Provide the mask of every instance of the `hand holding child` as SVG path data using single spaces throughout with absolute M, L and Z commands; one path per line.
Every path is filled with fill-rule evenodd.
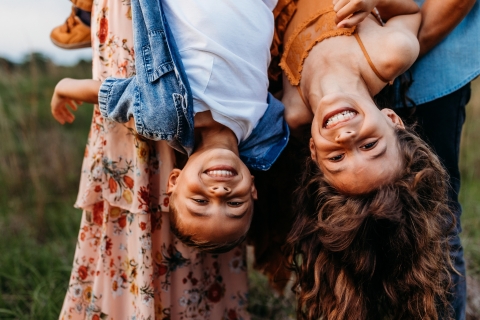
M 334 10 L 336 13 L 336 19 L 337 27 L 342 28 L 348 28 L 357 25 L 365 19 L 372 11 L 376 6 L 379 0 L 333 0 Z
M 101 83 L 100 81 L 85 79 L 80 80 L 67 78 L 63 78 L 56 86 L 51 101 L 51 109 L 53 117 L 61 124 L 72 123 L 75 118 L 72 112 L 77 110 L 78 106 L 83 102 L 94 103 L 98 103 L 98 93 Z

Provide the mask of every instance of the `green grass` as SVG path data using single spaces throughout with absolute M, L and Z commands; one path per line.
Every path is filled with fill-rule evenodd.
M 54 121 L 50 114 L 49 102 L 55 85 L 61 78 L 73 75 L 83 78 L 91 78 L 91 62 L 81 62 L 73 67 L 57 67 L 41 55 L 35 54 L 26 58 L 24 63 L 10 67 L 7 61 L 0 60 L 0 142 L 0 319 L 57 319 L 67 288 L 81 213 L 72 207 L 78 186 L 79 173 L 92 112 L 91 106 L 82 106 L 74 125 L 62 127 Z
M 472 88 L 473 94 L 467 109 L 467 121 L 463 132 L 461 152 L 461 163 L 462 185 L 460 196 L 460 201 L 463 207 L 462 223 L 463 229 L 462 238 L 470 275 L 475 277 L 480 281 L 480 143 L 480 131 L 477 129 L 480 128 L 480 80 L 476 80 L 473 84 Z
M 41 55 L 33 54 L 25 59 L 24 64 L 12 65 L 7 61 L 0 59 L 0 151 L 0 319 L 57 319 L 68 284 L 81 212 L 73 208 L 78 186 L 80 168 L 92 113 L 91 105 L 81 106 L 72 125 L 61 126 L 51 118 L 49 103 L 54 86 L 61 78 L 74 75 L 79 78 L 90 78 L 91 63 L 84 61 L 73 67 L 58 67 Z M 480 130 L 480 80 L 473 84 L 473 96 L 469 106 L 462 145 L 461 166 L 463 180 L 462 185 L 461 200 L 464 210 L 462 219 L 464 230 L 462 235 L 469 272 L 475 281 L 480 281 L 480 162 Z M 253 320 L 272 319 L 294 319 L 293 296 L 279 297 L 270 290 L 266 278 L 258 272 L 250 272 L 249 306 Z M 480 310 L 470 315 L 472 320 L 480 318 Z

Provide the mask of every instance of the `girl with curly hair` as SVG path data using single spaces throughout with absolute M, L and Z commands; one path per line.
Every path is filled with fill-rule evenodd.
M 448 293 L 451 267 L 447 235 L 453 225 L 454 219 L 447 205 L 447 175 L 435 154 L 400 118 L 393 110 L 386 108 L 380 110 L 375 103 L 375 97 L 390 83 L 409 68 L 418 56 L 419 46 L 416 36 L 420 25 L 419 7 L 412 1 L 387 0 L 339 1 L 286 0 L 276 7 L 276 34 L 272 51 L 283 72 L 283 101 L 286 107 L 285 116 L 293 134 L 299 136 L 305 127 L 310 128 L 309 157 L 299 187 L 294 195 L 295 221 L 287 241 L 287 250 L 297 275 L 295 287 L 298 299 L 298 319 L 426 319 L 449 318 Z M 270 75 L 279 75 L 274 64 Z

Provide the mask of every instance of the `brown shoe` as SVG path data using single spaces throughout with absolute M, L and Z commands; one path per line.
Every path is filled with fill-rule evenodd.
M 51 41 L 57 46 L 64 49 L 74 49 L 90 47 L 91 45 L 91 38 L 90 27 L 86 25 L 76 16 L 76 12 L 75 7 L 72 7 L 72 13 L 67 19 L 64 24 L 54 28 L 50 35 Z

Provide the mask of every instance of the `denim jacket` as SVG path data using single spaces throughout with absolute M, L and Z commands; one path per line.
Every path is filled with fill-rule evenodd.
M 167 140 L 170 146 L 183 153 L 191 155 L 194 145 L 193 100 L 189 83 L 172 33 L 169 27 L 159 0 L 131 0 L 133 26 L 136 73 L 134 77 L 125 79 L 109 77 L 103 82 L 99 91 L 99 105 L 102 116 L 124 124 L 133 115 L 136 131 L 144 137 L 154 140 Z M 282 103 L 269 94 L 267 99 L 268 108 L 252 132 L 250 136 L 239 144 L 240 157 L 249 168 L 259 170 L 268 170 L 280 154 L 288 142 L 289 130 L 283 116 L 284 108 Z
M 455 29 L 436 46 L 425 55 L 417 60 L 411 68 L 413 82 L 406 95 L 417 105 L 426 103 L 437 99 L 447 95 L 459 89 L 477 77 L 480 73 L 480 4 L 477 0 L 467 16 L 457 25 Z M 426 0 L 414 0 L 421 7 Z
M 133 26 L 136 73 L 134 77 L 125 79 L 109 77 L 103 83 L 99 91 L 99 107 L 103 116 L 118 122 L 125 123 L 133 116 L 136 130 L 140 135 L 153 140 L 167 140 L 172 147 L 183 153 L 190 155 L 193 149 L 194 141 L 193 126 L 193 100 L 188 81 L 172 34 L 165 19 L 159 0 L 131 0 Z

